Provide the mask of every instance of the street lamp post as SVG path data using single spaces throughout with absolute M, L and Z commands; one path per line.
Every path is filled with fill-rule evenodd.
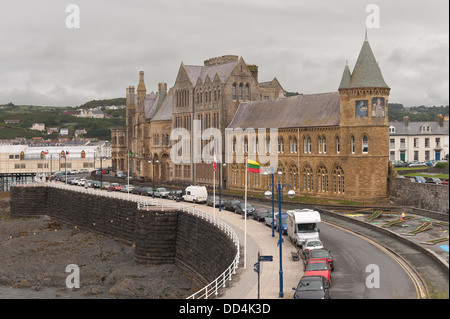
M 272 189 L 276 188 L 278 191 L 278 203 L 279 207 L 278 218 L 279 242 L 278 241 L 279 249 L 279 258 L 280 262 L 279 271 L 279 297 L 282 298 L 284 297 L 283 286 L 283 278 L 282 255 L 282 241 L 283 243 L 282 234 L 282 220 L 281 216 L 282 212 L 281 209 L 282 195 L 282 191 L 284 187 L 288 186 L 290 189 L 287 194 L 289 198 L 293 198 L 295 196 L 295 192 L 291 189 L 293 188 L 288 184 L 282 184 L 281 180 L 278 181 L 278 185 L 275 185 L 273 181 L 274 177 L 274 173 L 272 169 L 271 175 L 272 173 L 272 185 L 269 185 L 267 190 L 264 194 L 267 199 L 270 199 L 272 196 L 272 204 L 274 207 L 274 194 L 269 189 L 270 186 L 272 186 Z M 280 170 L 277 174 L 281 177 L 282 173 Z M 274 222 L 272 222 L 272 227 L 274 227 Z M 273 214 L 273 221 L 274 219 L 274 212 Z M 268 174 L 266 171 L 264 174 Z
M 221 170 L 222 162 L 220 161 L 216 164 L 218 164 L 219 176 L 219 187 L 218 185 L 219 193 L 219 213 L 221 210 Z M 226 166 L 225 162 L 224 164 L 223 162 L 223 166 Z
M 152 181 L 153 185 L 152 190 L 152 199 L 154 199 L 155 185 L 154 170 L 155 172 L 155 158 L 153 158 L 149 161 L 147 162 L 152 163 L 153 167 L 152 170 L 153 176 Z M 159 163 L 158 159 L 157 161 L 156 159 L 156 163 Z

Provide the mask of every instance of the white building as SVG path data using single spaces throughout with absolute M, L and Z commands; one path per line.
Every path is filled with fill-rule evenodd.
M 426 122 L 410 122 L 408 117 L 404 117 L 403 122 L 390 122 L 390 160 L 400 160 L 405 162 L 418 161 L 426 162 L 434 160 L 436 161 L 444 159 L 449 152 L 449 122 L 444 120 L 443 116 L 439 115 L 436 121 Z

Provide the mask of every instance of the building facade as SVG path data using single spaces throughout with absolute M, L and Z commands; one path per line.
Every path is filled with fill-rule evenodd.
M 215 149 L 207 154 L 216 156 L 216 161 L 225 162 L 220 181 L 223 188 L 243 191 L 245 178 L 245 160 L 250 159 L 259 162 L 264 170 L 280 171 L 283 183 L 288 183 L 299 195 L 350 200 L 374 200 L 386 197 L 388 193 L 389 148 L 389 126 L 387 110 L 390 89 L 384 80 L 367 38 L 363 45 L 353 71 L 346 65 L 337 92 L 302 95 L 288 97 L 276 78 L 269 82 L 258 82 L 258 67 L 247 63 L 236 56 L 225 56 L 206 60 L 203 66 L 192 66 L 181 64 L 175 83 L 168 93 L 146 95 L 142 71 L 136 95 L 132 86 L 127 89 L 127 129 L 112 130 L 113 144 L 113 164 L 116 169 L 127 167 L 125 161 L 130 161 L 130 171 L 135 175 L 163 180 L 209 185 L 213 184 L 212 156 L 206 157 L 199 153 L 211 142 Z M 184 129 L 188 136 L 186 148 L 190 150 L 188 159 L 177 163 L 172 162 L 179 149 L 175 147 L 180 140 L 170 138 L 172 131 L 179 128 Z M 250 173 L 248 177 L 248 187 L 253 191 L 264 193 L 269 184 L 268 178 L 262 174 Z M 224 137 L 217 141 L 209 135 L 208 129 L 214 129 Z M 253 128 L 258 134 L 249 133 Z M 155 159 L 155 171 L 151 170 Z
M 410 122 L 408 117 L 404 117 L 402 122 L 391 122 L 389 127 L 390 137 L 389 141 L 390 155 L 390 161 L 399 160 L 405 162 L 419 161 L 423 162 L 443 160 L 449 152 L 449 122 L 445 120 L 442 115 L 438 115 L 436 121 L 418 122 Z

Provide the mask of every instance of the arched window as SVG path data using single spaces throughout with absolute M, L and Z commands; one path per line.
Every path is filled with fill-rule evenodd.
M 283 153 L 284 151 L 284 142 L 282 137 L 281 137 L 279 138 L 278 139 L 278 153 Z
M 311 153 L 311 139 L 309 136 L 307 139 L 307 147 L 308 153 Z
M 318 152 L 319 154 L 322 153 L 322 149 L 323 143 L 322 144 L 322 139 L 319 135 L 318 140 Z
M 340 152 L 340 139 L 338 135 L 336 138 L 336 153 L 339 154 Z
M 235 153 L 236 153 L 236 146 L 237 140 L 236 142 L 236 137 L 233 137 L 232 146 L 232 152 Z
M 326 153 L 327 152 L 326 141 L 326 137 L 323 137 L 322 140 L 322 147 L 323 153 Z
M 294 164 L 292 164 L 289 168 L 289 174 L 290 184 L 292 188 L 298 190 L 299 188 L 299 180 L 298 169 L 296 165 Z
M 310 192 L 314 190 L 313 175 L 313 171 L 310 165 L 309 164 L 305 164 L 302 171 L 303 189 L 305 191 L 310 191 Z
M 242 82 L 239 86 L 239 100 L 243 100 L 243 85 Z
M 249 84 L 246 84 L 245 89 L 245 100 L 249 100 L 250 99 L 249 90 Z
M 355 140 L 354 136 L 351 136 L 351 153 L 354 154 L 355 152 Z
M 304 136 L 303 141 L 304 153 L 306 154 L 308 151 L 307 142 L 307 138 L 305 137 Z
M 317 173 L 318 187 L 318 192 L 328 192 L 328 173 L 326 167 L 323 165 L 321 165 L 318 169 Z
M 368 153 L 369 149 L 369 141 L 367 136 L 365 134 L 362 139 L 362 153 Z
M 297 143 L 297 139 L 298 138 L 294 137 L 293 142 L 294 150 L 293 148 L 294 153 L 297 153 L 298 147 Z
M 237 88 L 235 82 L 232 87 L 232 98 L 233 100 L 237 100 L 237 94 L 236 96 L 237 92 L 236 90 Z
M 334 170 L 333 171 L 333 192 L 337 194 L 342 194 L 345 192 L 344 185 L 344 180 L 345 178 L 343 169 L 339 166 L 335 166 Z
M 244 139 L 243 147 L 243 151 L 244 153 L 248 153 L 248 139 L 246 136 Z
M 271 152 L 270 137 L 267 137 L 265 141 L 265 153 L 269 153 Z

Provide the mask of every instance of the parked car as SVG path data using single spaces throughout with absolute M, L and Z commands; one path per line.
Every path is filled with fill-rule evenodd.
M 94 181 L 93 184 L 93 188 L 100 188 L 100 181 Z
M 411 162 L 406 166 L 411 167 L 426 167 L 427 165 L 426 163 L 418 161 L 413 161 Z
M 94 181 L 92 180 L 86 180 L 85 182 L 85 186 L 86 186 L 90 188 L 94 187 L 93 186 Z
M 228 199 L 230 200 L 225 200 L 224 205 L 224 207 L 226 210 L 233 211 L 235 210 L 235 205 L 241 202 L 238 200 L 232 199 Z
M 331 298 L 329 290 L 329 286 L 328 282 L 325 277 L 321 276 L 303 276 L 300 280 L 296 288 L 295 287 L 291 288 L 295 291 L 293 299 L 329 299 Z
M 265 225 L 271 227 L 272 225 L 272 223 L 273 215 L 276 217 L 278 213 L 276 211 L 272 216 L 272 214 L 270 211 L 269 216 L 266 217 L 264 223 L 265 221 Z M 276 224 L 276 220 L 274 224 L 275 226 Z
M 391 161 L 394 167 L 404 167 L 406 166 L 404 162 L 402 161 Z
M 318 238 L 314 239 L 310 239 L 306 240 L 304 245 L 302 246 L 302 250 L 303 254 L 305 257 L 310 254 L 311 251 L 317 249 L 321 249 L 323 248 L 323 244 L 322 243 Z
M 198 186 L 193 185 L 186 187 L 185 192 L 185 193 L 182 198 L 186 201 L 196 203 L 205 203 L 208 196 L 207 190 L 205 186 Z
M 166 188 L 157 188 L 155 191 L 155 197 L 166 198 L 168 196 L 169 192 Z
M 123 171 L 119 171 L 116 173 L 116 177 L 121 178 L 127 178 L 127 173 L 126 175 Z
M 326 278 L 328 282 L 329 285 L 331 285 L 331 268 L 326 259 L 322 258 L 323 259 L 312 259 L 310 260 L 305 268 L 305 276 L 322 276 Z
M 137 186 L 133 188 L 130 192 L 134 194 L 141 195 L 142 195 L 142 193 L 143 187 L 139 186 Z
M 422 183 L 426 183 L 426 181 L 424 177 L 422 176 L 414 176 L 415 182 Z
M 135 187 L 132 185 L 123 185 L 120 190 L 122 192 L 131 192 Z
M 245 214 L 245 202 L 241 202 L 235 205 L 235 213 L 240 214 L 243 218 Z M 247 216 L 252 216 L 255 209 L 250 203 L 247 203 Z
M 441 184 L 442 184 L 442 183 L 441 179 L 434 177 L 430 177 L 426 178 L 426 183 Z
M 145 187 L 143 188 L 142 189 L 141 194 L 144 196 L 153 196 L 153 188 L 149 187 Z
M 110 183 L 108 182 L 103 182 L 101 183 L 102 189 L 110 190 L 109 189 Z
M 120 191 L 121 187 L 122 186 L 118 183 L 111 183 L 109 187 L 109 190 L 112 191 Z
M 258 221 L 264 221 L 266 217 L 271 216 L 271 212 L 265 208 L 257 208 L 253 213 L 253 218 Z
M 305 266 L 310 260 L 315 259 L 319 259 L 323 258 L 327 260 L 329 265 L 330 265 L 332 272 L 334 269 L 334 263 L 333 258 L 331 254 L 331 251 L 328 250 L 323 248 L 320 248 L 312 250 L 311 249 L 310 253 L 305 256 Z
M 442 185 L 449 185 L 449 179 L 443 179 L 442 181 Z
M 282 211 L 281 216 L 281 226 L 282 232 L 283 234 L 287 234 L 287 213 L 283 213 Z M 278 230 L 279 220 L 278 215 L 279 215 L 278 213 L 275 217 L 275 223 L 274 227 Z
M 219 196 L 208 196 L 206 200 L 206 205 L 212 207 L 214 204 L 217 208 L 219 205 Z M 221 199 L 221 207 L 223 207 L 224 203 L 223 199 L 222 201 Z

